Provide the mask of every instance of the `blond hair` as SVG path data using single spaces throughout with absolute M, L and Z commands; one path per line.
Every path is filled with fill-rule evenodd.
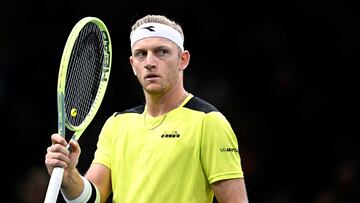
M 146 23 L 159 23 L 167 25 L 171 27 L 180 33 L 184 41 L 184 34 L 182 28 L 179 24 L 163 15 L 147 15 L 139 19 L 132 25 L 131 30 L 130 36 L 131 36 L 134 30 L 140 26 Z

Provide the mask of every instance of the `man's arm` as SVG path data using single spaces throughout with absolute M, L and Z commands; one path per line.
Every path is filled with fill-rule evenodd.
M 84 188 L 83 179 L 82 180 L 80 173 L 76 170 L 78 169 L 73 169 L 73 170 L 68 172 L 67 177 L 62 183 L 61 189 L 63 194 L 67 199 L 71 200 L 77 198 L 82 192 Z
M 248 203 L 247 191 L 246 190 L 245 183 L 243 178 L 239 179 L 231 179 L 218 181 L 212 184 L 211 185 L 212 188 L 214 192 L 215 196 L 219 203 Z
M 85 177 L 95 185 L 99 191 L 101 199 L 101 203 L 105 203 L 108 198 L 112 190 L 111 187 L 111 176 L 110 169 L 105 166 L 101 164 L 95 164 L 93 163 L 88 170 L 85 175 Z

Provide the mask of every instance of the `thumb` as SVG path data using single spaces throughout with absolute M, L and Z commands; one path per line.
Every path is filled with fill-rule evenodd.
M 75 140 L 70 140 L 69 143 L 69 148 L 70 152 L 69 159 L 70 157 L 70 162 L 68 167 L 71 168 L 76 168 L 76 167 L 78 163 L 79 158 L 81 151 L 80 147 L 77 141 Z
M 80 147 L 77 141 L 73 139 L 71 139 L 68 144 L 69 144 L 69 150 L 72 154 L 76 154 L 79 155 L 81 151 Z

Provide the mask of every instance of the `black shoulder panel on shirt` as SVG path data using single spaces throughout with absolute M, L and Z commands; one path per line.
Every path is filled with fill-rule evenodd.
M 115 117 L 118 115 L 128 113 L 136 113 L 140 114 L 144 111 L 145 105 L 143 104 L 141 105 L 140 105 L 136 107 L 120 112 L 116 112 L 114 116 Z
M 214 112 L 214 111 L 218 112 L 218 109 L 211 104 L 204 100 L 198 97 L 194 96 L 183 106 L 185 107 L 193 110 L 200 111 L 205 113 Z

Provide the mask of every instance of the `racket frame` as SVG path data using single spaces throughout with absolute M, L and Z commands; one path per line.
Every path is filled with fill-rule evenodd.
M 85 17 L 76 23 L 69 35 L 64 48 L 62 56 L 58 75 L 57 92 L 58 123 L 58 133 L 65 138 L 65 134 L 66 128 L 74 132 L 72 139 L 78 140 L 83 132 L 93 119 L 100 106 L 106 90 L 109 79 L 112 59 L 112 47 L 109 33 L 107 28 L 103 22 L 99 18 L 93 17 Z M 101 31 L 103 36 L 104 52 L 104 56 L 101 75 L 101 78 L 97 94 L 93 103 L 87 115 L 83 121 L 79 126 L 73 126 L 67 122 L 65 108 L 65 90 L 67 70 L 74 45 L 79 34 L 83 27 L 89 23 L 93 23 L 97 25 Z M 49 183 L 45 197 L 44 203 L 55 203 L 57 200 L 61 185 L 64 171 L 64 168 L 60 167 L 54 167 L 50 178 Z M 68 149 L 70 150 L 69 144 Z
M 112 58 L 112 48 L 111 44 L 110 37 L 108 30 L 104 23 L 98 18 L 94 17 L 85 17 L 78 22 L 73 28 L 66 42 L 63 54 L 61 60 L 59 72 L 58 77 L 57 92 L 58 120 L 58 133 L 64 137 L 65 137 L 65 127 L 70 130 L 74 132 L 72 139 L 78 140 L 83 132 L 93 119 L 99 108 L 105 94 L 109 79 L 111 67 Z M 67 73 L 67 69 L 74 45 L 79 34 L 83 27 L 89 23 L 94 23 L 98 26 L 102 33 L 103 37 L 102 36 L 104 47 L 104 57 L 102 69 L 102 74 L 97 94 L 93 103 L 86 117 L 79 126 L 74 126 L 67 122 L 65 110 L 64 98 L 66 97 L 65 92 L 66 79 Z

